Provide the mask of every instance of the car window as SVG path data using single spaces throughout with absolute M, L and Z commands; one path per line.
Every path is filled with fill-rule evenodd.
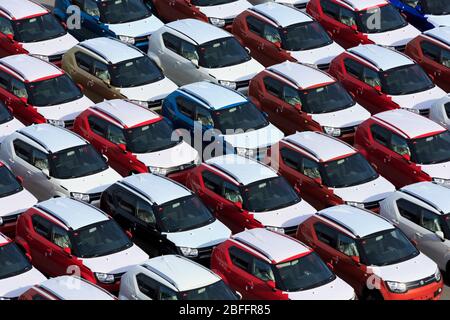
M 264 23 L 263 34 L 263 38 L 272 43 L 281 43 L 281 36 L 278 29 L 275 27 L 269 24 Z
M 10 82 L 12 77 L 8 74 L 6 72 L 0 71 L 0 88 L 2 88 L 9 91 L 10 86 Z
M 401 216 L 406 219 L 418 225 L 420 224 L 420 207 L 409 201 L 405 199 L 399 199 L 396 201 L 398 210 Z
M 125 213 L 134 216 L 135 214 L 136 209 L 136 205 L 137 205 L 135 197 L 127 191 L 121 188 L 115 190 L 114 195 L 117 205 L 117 208 L 123 213 Z
M 139 291 L 151 299 L 156 300 L 158 297 L 158 291 L 159 283 L 153 279 L 144 274 L 140 273 L 140 274 L 136 275 L 136 280 Z
M 322 223 L 315 223 L 313 227 L 315 231 L 317 237 L 319 241 L 333 248 L 337 248 L 337 240 L 338 234 L 336 230 Z
M 0 33 L 4 34 L 5 35 L 14 35 L 14 30 L 10 20 L 9 20 L 4 17 L 0 17 Z
M 363 82 L 372 87 L 381 87 L 381 80 L 379 74 L 374 70 L 370 68 L 366 67 L 364 67 L 363 70 Z
M 25 85 L 26 84 L 21 81 L 17 80 L 17 79 L 12 77 L 10 83 L 10 92 L 14 95 L 20 99 L 20 98 L 24 98 L 28 99 L 28 93 Z
M 162 36 L 163 42 L 166 48 L 178 54 L 180 49 L 181 41 L 181 39 L 169 33 L 164 33 Z
M 176 102 L 178 107 L 178 109 L 181 113 L 189 118 L 194 119 L 195 112 L 196 106 L 194 102 L 183 97 L 180 96 L 176 98 Z
M 159 300 L 178 300 L 177 293 L 173 290 L 161 284 L 160 283 L 159 292 Z
M 265 86 L 266 91 L 272 95 L 276 97 L 281 99 L 282 97 L 283 89 L 283 85 L 281 82 L 274 79 L 270 77 L 266 77 L 263 81 Z
M 83 11 L 85 11 L 88 15 L 93 16 L 99 17 L 100 15 L 100 11 L 98 7 L 97 2 L 93 0 L 84 0 Z
M 31 300 L 48 300 L 47 298 L 37 293 L 33 295 L 32 294 Z
M 137 200 L 136 217 L 141 221 L 142 221 L 147 224 L 154 225 L 156 224 L 156 219 L 152 208 L 150 204 L 149 205 L 146 201 L 139 199 Z
M 352 59 L 348 58 L 344 60 L 344 65 L 347 72 L 358 79 L 362 80 L 363 76 L 363 74 L 364 66 L 360 63 Z
M 436 214 L 423 208 L 422 209 L 421 221 L 420 225 L 424 228 L 434 233 L 439 231 L 444 232 L 444 229 L 442 228 L 441 221 L 440 217 Z
M 110 123 L 108 126 L 107 131 L 107 136 L 106 138 L 110 141 L 115 144 L 126 144 L 126 141 L 124 133 L 122 129 L 121 128 Z
M 199 122 L 202 126 L 210 127 L 214 127 L 214 122 L 213 120 L 210 112 L 204 108 L 198 107 L 196 111 L 196 114 L 195 121 Z
M 441 64 L 448 68 L 450 68 L 450 51 L 448 50 L 442 49 L 441 60 L 440 59 Z
M 321 179 L 321 175 L 318 163 L 305 157 L 304 157 L 302 161 L 302 163 L 301 172 L 306 176 L 307 176 L 312 179 Z
M 222 197 L 229 201 L 233 203 L 242 203 L 243 199 L 238 186 L 235 185 L 227 181 L 223 181 Z
M 203 182 L 206 188 L 219 195 L 221 194 L 222 186 L 222 179 L 217 175 L 209 171 L 206 170 L 202 172 L 202 176 Z
M 199 60 L 198 52 L 197 54 L 196 48 L 194 45 L 186 41 L 182 40 L 180 40 L 180 49 L 179 54 L 186 59 L 190 61 L 195 61 L 197 64 Z
M 296 152 L 291 149 L 287 148 L 282 148 L 281 151 L 281 157 L 284 163 L 291 168 L 295 170 L 300 171 L 301 167 L 301 163 L 302 157 Z
M 444 105 L 446 114 L 447 114 L 447 116 L 450 120 L 450 102 L 449 102 Z
M 32 218 L 32 224 L 35 231 L 37 233 L 48 240 L 51 240 L 51 234 L 52 226 L 50 222 L 42 217 L 38 215 L 33 215 Z
M 439 46 L 427 41 L 422 41 L 420 44 L 422 50 L 424 55 L 434 61 L 440 63 L 440 52 L 441 50 Z
M 393 133 L 391 133 L 391 138 L 390 149 L 396 153 L 403 156 L 403 155 L 407 155 L 411 156 L 411 153 L 407 140 Z
M 229 253 L 231 260 L 232 264 L 241 269 L 245 271 L 250 273 L 250 269 L 252 261 L 252 256 L 246 252 L 236 247 L 232 247 L 230 248 L 229 249 Z
M 293 106 L 296 106 L 301 105 L 301 101 L 300 94 L 298 90 L 290 86 L 286 85 L 283 86 L 283 91 L 282 98 L 285 102 Z
M 252 275 L 253 275 L 261 280 L 265 282 L 268 281 L 275 281 L 275 279 L 271 265 L 264 261 L 259 259 L 254 258 L 253 260 L 252 269 Z
M 260 36 L 262 36 L 264 27 L 264 23 L 260 20 L 252 16 L 247 16 L 246 20 L 248 29 L 254 33 L 255 33 Z
M 51 241 L 56 245 L 64 249 L 65 248 L 70 248 L 72 247 L 69 236 L 68 232 L 62 228 L 59 227 L 53 224 L 51 236 Z
M 21 140 L 17 139 L 13 141 L 14 151 L 17 156 L 23 160 L 31 164 L 32 162 L 32 147 L 28 144 Z
M 89 116 L 88 118 L 88 122 L 91 129 L 94 133 L 105 138 L 106 138 L 107 134 L 107 130 L 108 128 L 109 122 L 105 120 L 95 116 Z
M 48 155 L 41 151 L 37 149 L 32 147 L 32 162 L 31 164 L 35 167 L 41 170 L 49 170 L 49 166 Z
M 355 26 L 356 26 L 356 17 L 355 12 L 345 8 L 341 7 L 340 9 L 339 18 L 339 22 L 340 22 L 345 25 L 350 27 Z
M 390 143 L 390 135 L 391 135 L 390 131 L 382 127 L 377 125 L 373 125 L 371 128 L 371 133 L 374 140 L 380 144 L 386 147 L 389 147 Z
M 79 68 L 87 72 L 92 74 L 92 70 L 93 64 L 95 60 L 94 58 L 82 52 L 76 52 L 75 55 L 75 59 L 77 64 Z
M 321 0 L 320 2 L 323 12 L 327 15 L 331 17 L 336 20 L 339 20 L 339 9 L 340 7 L 336 4 L 328 0 Z
M 93 72 L 94 76 L 106 83 L 109 84 L 110 84 L 111 80 L 111 76 L 107 66 L 106 64 L 96 60 L 93 63 Z
M 419 0 L 403 0 L 404 3 L 409 6 L 413 8 L 416 8 L 419 3 Z
M 336 249 L 342 253 L 350 257 L 355 256 L 359 256 L 359 254 L 355 240 L 339 232 L 338 231 L 337 241 L 337 245 Z

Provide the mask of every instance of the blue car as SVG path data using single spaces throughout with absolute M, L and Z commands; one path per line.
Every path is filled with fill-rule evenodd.
M 53 12 L 60 20 L 66 23 L 70 33 L 80 41 L 98 37 L 114 37 L 126 43 L 134 45 L 146 53 L 148 46 L 149 36 L 155 31 L 164 25 L 153 13 L 149 0 L 56 0 Z M 75 12 L 80 12 L 79 20 Z
M 450 26 L 450 0 L 389 0 L 397 9 L 406 16 L 408 22 L 420 30 L 424 31 L 441 26 Z

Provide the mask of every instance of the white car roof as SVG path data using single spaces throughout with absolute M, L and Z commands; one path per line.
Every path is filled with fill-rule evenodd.
M 210 82 L 204 81 L 202 82 L 198 82 L 186 85 L 178 89 L 179 91 L 187 93 L 192 96 L 199 100 L 206 106 L 214 110 L 219 110 L 228 106 L 236 104 L 241 104 L 249 101 L 243 96 L 239 93 L 235 91 L 217 84 Z
M 90 109 L 92 110 L 99 111 L 102 113 L 107 115 L 112 118 L 126 128 L 131 128 L 136 126 L 147 121 L 155 120 L 161 118 L 158 114 L 150 110 L 133 103 L 125 100 L 115 99 L 113 100 L 108 100 L 97 104 Z
M 386 230 L 394 229 L 394 226 L 382 217 L 366 210 L 347 205 L 340 205 L 324 209 L 318 212 L 318 216 L 324 217 L 333 222 L 345 228 L 356 236 L 362 237 Z
M 155 257 L 146 261 L 142 266 L 170 284 L 179 291 L 186 291 L 210 285 L 219 281 L 220 277 L 215 274 L 210 270 L 188 259 L 177 255 L 166 255 Z
M 110 63 L 115 64 L 124 61 L 144 56 L 142 52 L 135 48 L 116 39 L 112 38 L 102 37 L 86 40 L 78 44 L 79 47 L 85 48 L 97 54 Z
M 220 28 L 214 26 L 208 23 L 195 19 L 181 19 L 169 23 L 165 25 L 165 28 L 173 29 L 185 35 L 198 44 L 202 44 L 214 40 L 227 37 L 233 37 L 230 33 Z
M 278 263 L 299 255 L 310 252 L 310 249 L 300 242 L 294 239 L 278 233 L 270 231 L 264 228 L 255 228 L 253 229 L 247 230 L 234 235 L 231 238 L 261 253 L 274 263 Z
M 334 82 L 336 81 L 328 74 L 311 66 L 289 61 L 285 61 L 285 62 L 275 65 L 268 67 L 267 70 L 288 80 L 294 84 L 301 89 L 306 89 L 319 84 L 322 84 Z
M 406 65 L 414 64 L 413 60 L 403 54 L 391 49 L 377 45 L 373 44 L 368 44 L 364 45 L 360 45 L 356 47 L 349 49 L 348 51 L 375 65 L 378 69 L 386 71 L 394 68 Z
M 293 7 L 288 6 L 273 2 L 268 2 L 254 6 L 247 10 L 256 12 L 268 18 L 273 21 L 278 25 L 282 27 L 287 27 L 294 24 L 302 23 L 312 21 L 314 20 L 311 17 L 297 9 Z
M 7 14 L 7 15 L 13 19 L 17 19 L 17 20 L 36 15 L 49 13 L 46 9 L 40 5 L 32 1 L 26 0 L 0 0 L 0 10 Z
M 276 172 L 271 168 L 260 163 L 255 160 L 247 158 L 234 154 L 229 154 L 220 156 L 207 160 L 206 163 L 220 170 L 226 174 L 230 176 L 238 182 L 244 185 L 250 184 L 254 182 L 270 178 L 273 178 L 278 176 Z
M 430 182 L 420 182 L 413 184 L 409 185 L 402 188 L 400 190 L 414 197 L 419 199 L 437 209 L 440 213 L 445 214 L 450 214 L 450 189 L 440 185 Z
M 10 240 L 6 238 L 6 236 L 4 234 L 0 233 L 0 245 L 2 245 L 6 244 L 10 242 Z
M 387 1 L 383 0 L 338 0 L 338 2 L 345 4 L 351 7 L 356 11 L 360 11 L 369 8 L 383 5 L 387 5 Z
M 74 147 L 89 144 L 85 140 L 76 134 L 68 130 L 48 124 L 35 124 L 16 131 L 31 139 L 42 146 L 48 151 L 52 153 L 55 153 L 59 151 Z
M 424 32 L 424 34 L 432 38 L 444 43 L 449 46 L 450 46 L 450 26 L 441 26 L 443 27 L 438 27 Z
M 151 200 L 152 202 L 160 205 L 192 194 L 187 188 L 167 178 L 157 175 L 149 173 L 142 173 L 144 174 L 131 175 L 118 182 L 118 183 L 132 188 Z
M 410 139 L 436 132 L 445 131 L 445 128 L 433 121 L 420 115 L 414 113 L 407 110 L 397 109 L 379 113 L 373 116 L 372 118 L 383 124 L 389 125 Z
M 341 141 L 322 133 L 318 132 L 308 131 L 303 132 L 298 132 L 294 134 L 284 138 L 284 140 L 289 142 L 303 149 L 312 155 L 319 160 L 325 162 L 345 155 L 354 154 L 357 152 L 354 148 L 344 142 Z
M 63 300 L 115 300 L 113 296 L 104 290 L 86 281 L 76 277 L 66 275 L 48 279 L 39 285 L 39 286 L 54 295 Z
M 100 222 L 109 220 L 108 216 L 97 208 L 77 200 L 62 197 L 60 198 L 54 198 L 41 202 L 34 207 L 55 217 L 68 227 L 75 230 Z
M 31 82 L 51 76 L 55 76 L 65 74 L 62 70 L 50 63 L 42 60 L 38 58 L 25 54 L 18 54 L 5 57 L 0 60 L 0 65 L 4 66 L 11 70 L 26 81 Z

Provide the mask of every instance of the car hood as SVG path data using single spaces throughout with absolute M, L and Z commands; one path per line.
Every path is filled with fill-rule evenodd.
M 34 268 L 33 268 L 28 271 L 19 275 L 13 277 L 7 278 L 0 280 L 0 297 L 14 298 L 19 296 L 33 286 L 39 284 L 47 279 L 44 275 Z
M 56 38 L 43 41 L 28 43 L 21 43 L 22 47 L 26 50 L 31 54 L 35 54 L 39 55 L 50 56 L 59 54 L 63 54 L 73 47 L 78 44 L 78 41 L 68 33 L 66 35 Z
M 341 198 L 345 201 L 350 201 L 363 203 L 383 200 L 385 198 L 391 193 L 395 191 L 395 186 L 383 177 L 379 176 L 378 178 L 372 181 L 363 184 L 350 187 L 340 188 L 331 188 L 335 194 Z
M 284 292 L 284 294 L 287 294 L 290 300 L 350 300 L 355 297 L 355 293 L 353 288 L 344 281 L 338 277 L 336 279 L 324 285 L 311 289 L 302 291 L 294 292 Z
M 65 188 L 70 192 L 89 193 L 87 194 L 103 192 L 109 186 L 122 178 L 116 171 L 109 167 L 109 168 L 101 172 L 91 175 L 83 177 L 71 179 L 64 179 L 58 180 L 60 185 Z
M 282 139 L 283 139 L 284 135 L 280 130 L 270 123 L 268 126 L 255 130 L 242 133 L 231 134 L 222 136 L 226 143 L 230 144 L 231 146 L 249 149 L 263 148 L 266 147 L 271 146 L 277 143 Z
M 150 166 L 162 168 L 170 168 L 177 167 L 184 164 L 187 164 L 197 159 L 198 155 L 198 152 L 188 144 L 186 142 L 182 142 L 177 145 L 171 148 L 154 152 L 142 154 L 134 154 L 138 160 L 145 164 L 146 166 Z
M 235 65 L 221 68 L 205 69 L 211 76 L 218 80 L 235 81 L 243 81 L 252 79 L 256 74 L 264 70 L 264 68 L 259 62 L 252 58 L 249 61 Z
M 368 39 L 372 41 L 377 44 L 385 46 L 401 46 L 405 45 L 409 42 L 416 37 L 422 33 L 413 26 L 409 24 L 401 28 L 380 33 L 375 33 L 367 34 Z
M 196 6 L 202 13 L 208 17 L 212 17 L 216 18 L 225 19 L 234 18 L 242 12 L 253 6 L 247 1 L 243 0 L 239 0 L 234 2 L 223 4 L 212 6 Z
M 81 258 L 83 264 L 87 267 L 93 272 L 107 273 L 112 274 L 123 273 L 127 271 L 135 265 L 140 264 L 150 258 L 141 248 L 134 244 L 130 248 L 116 253 L 104 256 L 91 258 Z
M 408 282 L 420 280 L 428 277 L 434 274 L 438 268 L 436 263 L 422 253 L 419 254 L 419 255 L 413 258 L 396 264 L 385 266 L 367 266 L 367 273 L 372 272 L 383 280 L 385 281 Z
M 320 114 L 309 114 L 314 121 L 318 123 L 322 126 L 328 126 L 338 128 L 345 128 L 358 125 L 364 121 L 370 118 L 371 114 L 364 108 L 358 104 L 356 104 L 353 106 L 339 111 Z
M 167 239 L 173 243 L 178 247 L 199 248 L 214 246 L 219 244 L 223 242 L 228 239 L 231 235 L 231 230 L 223 224 L 223 223 L 216 219 L 213 223 L 199 228 L 181 232 L 163 233 L 167 238 Z
M 435 164 L 419 165 L 423 172 L 427 173 L 430 177 L 435 178 L 450 179 L 450 161 L 447 162 Z
M 150 16 L 150 17 L 140 20 L 130 22 L 115 24 L 106 24 L 109 30 L 113 31 L 118 37 L 119 35 L 133 37 L 133 38 L 147 35 L 151 35 L 155 31 L 164 25 L 155 15 Z
M 81 98 L 73 101 L 57 105 L 50 106 L 44 107 L 37 107 L 37 112 L 47 119 L 56 120 L 61 120 L 65 121 L 70 120 L 74 120 L 79 114 L 95 104 L 90 99 L 83 95 Z
M 450 26 L 450 15 L 439 15 L 441 16 L 433 15 L 427 15 L 426 17 L 429 23 L 433 24 L 435 27 L 446 26 Z
M 412 94 L 392 96 L 388 96 L 396 103 L 403 108 L 416 109 L 422 110 L 423 109 L 430 109 L 434 103 L 445 96 L 447 95 L 442 89 L 436 86 L 434 88 L 424 91 Z
M 334 58 L 345 51 L 340 45 L 333 41 L 330 45 L 308 50 L 296 51 L 288 51 L 292 57 L 296 59 L 298 62 L 317 65 L 322 64 L 327 64 L 331 62 Z
M 178 87 L 174 82 L 169 79 L 165 77 L 165 78 L 159 81 L 141 86 L 136 87 L 124 88 L 120 88 L 119 92 L 128 99 L 132 100 L 145 101 L 153 101 L 163 99 L 168 95 L 177 89 Z
M 17 130 L 18 130 L 25 127 L 20 121 L 14 118 L 6 123 L 0 124 L 0 142 L 6 137 L 11 134 Z
M 298 225 L 317 212 L 317 210 L 304 200 L 294 205 L 279 209 L 271 211 L 263 212 L 248 212 L 258 221 L 265 226 L 282 227 L 292 227 Z
M 0 198 L 0 216 L 5 216 L 17 214 L 21 213 L 38 203 L 38 201 L 30 192 L 25 189 L 19 192 L 9 196 Z

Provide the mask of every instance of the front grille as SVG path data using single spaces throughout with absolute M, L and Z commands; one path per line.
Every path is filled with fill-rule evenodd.
M 370 202 L 364 203 L 364 205 L 365 209 L 370 210 L 378 209 L 380 206 L 379 201 L 372 201 L 374 202 Z
M 102 193 L 101 192 L 97 193 L 89 194 L 90 203 L 91 202 L 100 200 L 101 196 Z
M 420 111 L 419 109 L 419 114 L 425 117 L 429 117 L 430 113 L 430 109 L 421 109 Z
M 306 9 L 307 5 L 307 3 L 297 3 L 299 4 L 294 4 L 294 7 L 298 9 L 302 10 Z
M 245 89 L 249 87 L 250 80 L 243 80 L 245 81 L 240 81 L 236 82 L 236 87 L 237 91 L 239 89 Z
M 404 52 L 406 48 L 406 45 L 401 45 L 403 46 L 395 46 L 395 48 L 394 46 L 395 50 L 402 52 Z
M 436 282 L 436 279 L 434 275 L 433 275 L 426 278 L 419 280 L 406 283 L 407 290 L 409 290 L 425 286 L 434 282 Z
M 323 70 L 328 70 L 330 66 L 330 63 L 325 63 L 327 64 L 318 64 L 317 67 L 318 69 Z
M 63 54 L 57 54 L 59 55 L 54 55 L 47 57 L 49 58 L 49 62 L 54 62 L 61 61 L 63 56 Z
M 357 127 L 355 126 L 350 126 L 352 127 L 347 127 L 339 129 L 341 130 L 341 135 L 350 134 L 356 133 L 355 132 Z
M 298 226 L 293 226 L 289 227 L 286 227 L 284 228 L 285 234 L 293 237 L 295 236 L 298 228 Z

